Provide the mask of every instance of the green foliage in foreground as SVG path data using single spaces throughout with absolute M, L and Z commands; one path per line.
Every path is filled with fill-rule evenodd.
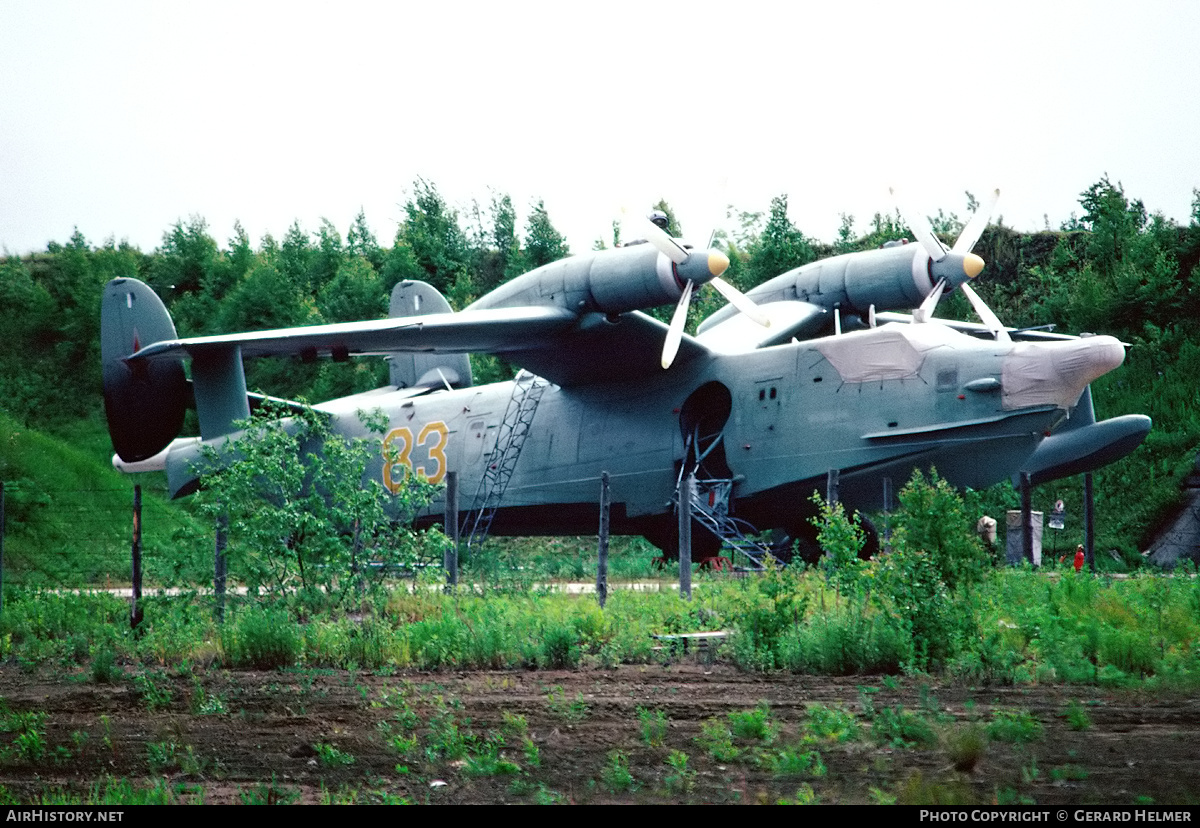
M 380 440 L 387 424 L 382 414 L 358 413 L 366 437 L 347 438 L 333 432 L 324 416 L 308 407 L 282 419 L 282 410 L 264 410 L 240 425 L 244 430 L 220 448 L 207 448 L 202 462 L 206 487 L 197 495 L 202 513 L 227 522 L 229 571 L 256 595 L 264 595 L 299 616 L 316 609 L 350 607 L 393 571 L 441 556 L 446 540 L 440 533 L 413 532 L 411 523 L 417 512 L 429 503 L 435 487 L 411 475 L 386 488 L 368 471 L 373 457 L 381 451 Z M 382 448 L 385 465 L 393 462 L 386 447 Z
M 173 702 L 154 693 L 156 671 L 170 665 L 218 662 L 229 667 L 267 669 L 302 666 L 353 669 L 556 669 L 652 662 L 676 657 L 655 635 L 717 630 L 731 631 L 731 640 L 717 654 L 744 669 L 835 675 L 928 672 L 980 683 L 1006 684 L 1041 681 L 1120 685 L 1143 682 L 1192 686 L 1200 676 L 1200 583 L 1185 576 L 1142 576 L 1120 581 L 1069 571 L 1050 574 L 984 567 L 983 552 L 962 525 L 957 535 L 933 530 L 938 516 L 959 515 L 952 523 L 967 524 L 959 497 L 937 479 L 915 476 L 900 496 L 906 510 L 897 517 L 893 552 L 865 563 L 851 555 L 861 538 L 840 508 L 822 508 L 820 536 L 844 567 L 770 569 L 756 577 L 733 579 L 699 573 L 693 600 L 682 600 L 670 582 L 658 582 L 656 591 L 613 590 L 603 611 L 592 597 L 562 594 L 523 578 L 446 592 L 438 569 L 429 568 L 414 582 L 392 581 L 355 594 L 354 615 L 347 614 L 336 582 L 313 594 L 332 596 L 298 615 L 289 600 L 232 597 L 224 625 L 214 623 L 211 600 L 199 597 L 147 598 L 138 636 L 129 635 L 127 604 L 107 594 L 81 595 L 12 590 L 0 619 L 0 657 L 29 669 L 55 664 L 78 671 L 97 682 L 133 681 L 146 703 L 169 707 Z
M 399 590 L 372 605 L 363 619 L 323 616 L 299 623 L 254 607 L 231 607 L 223 627 L 213 623 L 206 600 L 185 597 L 147 599 L 142 634 L 128 635 L 127 603 L 111 596 L 13 592 L 0 623 L 0 657 L 28 669 L 62 669 L 108 680 L 152 682 L 155 669 L 214 661 L 229 667 L 271 668 L 293 666 L 360 669 L 458 669 L 596 667 L 625 663 L 651 663 L 674 656 L 655 647 L 654 634 L 724 628 L 735 633 L 718 655 L 747 669 L 829 674 L 893 673 L 922 669 L 973 682 L 1001 684 L 1053 681 L 1101 685 L 1194 686 L 1200 679 L 1200 587 L 1188 578 L 1158 576 L 1115 581 L 1071 574 L 1056 580 L 1025 570 L 1007 570 L 986 577 L 968 599 L 956 598 L 951 610 L 970 635 L 956 636 L 941 662 L 919 660 L 920 644 L 884 598 L 835 595 L 819 572 L 781 573 L 736 581 L 700 580 L 690 603 L 668 589 L 658 592 L 613 591 L 603 611 L 591 597 L 560 594 L 446 594 L 434 584 Z M 766 607 L 799 597 L 804 607 L 774 632 L 746 633 L 746 607 Z M 867 564 L 865 576 L 879 584 L 881 565 Z M 96 660 L 105 660 L 104 672 L 91 669 Z

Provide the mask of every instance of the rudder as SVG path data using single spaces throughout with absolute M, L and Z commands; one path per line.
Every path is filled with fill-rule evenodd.
M 123 461 L 132 462 L 148 459 L 166 447 L 181 429 L 188 400 L 187 382 L 181 362 L 177 360 L 140 361 L 131 365 L 126 358 L 148 344 L 176 338 L 176 330 L 162 301 L 147 285 L 135 279 L 122 278 L 109 281 L 103 292 L 101 306 L 101 352 L 105 413 L 114 450 Z

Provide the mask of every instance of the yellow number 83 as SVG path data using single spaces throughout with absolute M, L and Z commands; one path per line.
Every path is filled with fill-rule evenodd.
M 445 452 L 448 436 L 448 428 L 443 421 L 433 421 L 423 426 L 414 442 L 412 430 L 404 426 L 390 430 L 384 438 L 382 448 L 383 462 L 383 483 L 391 493 L 397 493 L 410 472 L 417 474 L 433 484 L 441 483 L 446 473 L 447 463 Z M 416 465 L 412 457 L 414 448 L 422 449 L 426 458 Z

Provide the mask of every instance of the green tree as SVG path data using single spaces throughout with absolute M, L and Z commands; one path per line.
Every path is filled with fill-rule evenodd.
M 317 306 L 324 321 L 334 323 L 384 318 L 388 310 L 388 297 L 382 287 L 382 279 L 362 256 L 352 256 L 345 259 L 333 280 L 322 288 L 317 298 Z M 365 357 L 343 362 L 324 361 L 318 369 L 318 375 L 312 387 L 311 398 L 318 400 L 325 400 L 366 391 L 386 384 L 386 364 L 379 357 Z
M 569 256 L 570 252 L 564 236 L 555 229 L 544 206 L 544 202 L 539 200 L 533 208 L 527 222 L 525 236 L 525 253 L 530 270 Z
M 380 247 L 374 234 L 367 223 L 364 211 L 360 208 L 347 233 L 345 252 L 347 256 L 359 256 L 367 260 L 377 272 L 382 271 L 384 260 L 384 252 Z
M 309 274 L 314 252 L 309 236 L 301 227 L 297 219 L 288 229 L 279 247 L 278 254 L 271 263 L 296 289 L 307 293 L 310 287 Z
M 162 297 L 199 291 L 212 277 L 218 257 L 218 245 L 209 233 L 206 221 L 198 215 L 191 215 L 186 223 L 178 221 L 164 234 L 162 242 L 151 268 L 150 283 Z
M 8 256 L 0 264 L 0 303 L 5 309 L 5 330 L 0 342 L 0 406 L 25 422 L 39 413 L 54 410 L 54 402 L 62 392 L 54 356 L 54 346 L 57 339 L 57 305 L 45 286 L 34 281 L 30 270 L 18 257 Z
M 394 246 L 386 252 L 383 268 L 381 272 L 382 283 L 385 293 L 389 295 L 394 286 L 398 283 L 407 280 L 426 280 L 428 275 L 418 262 L 412 248 L 403 237 L 402 228 L 397 234 Z
M 465 234 L 459 224 L 457 212 L 448 206 L 434 185 L 419 178 L 414 184 L 414 194 L 404 205 L 405 219 L 398 230 L 396 246 L 406 245 L 417 265 L 423 273 L 420 278 L 444 293 L 448 291 L 461 271 L 468 270 L 470 263 L 470 251 Z M 389 275 L 395 275 L 408 265 L 402 259 Z
M 682 229 L 674 212 L 665 199 L 660 199 L 657 203 L 653 205 L 652 210 L 657 210 L 662 212 L 666 215 L 668 224 L 666 232 L 674 238 L 682 237 Z
M 1141 231 L 1147 219 L 1145 208 L 1141 201 L 1129 202 L 1120 183 L 1112 184 L 1106 174 L 1101 180 L 1092 185 L 1080 195 L 1080 204 L 1085 211 L 1080 224 L 1092 234 L 1087 250 L 1089 257 L 1103 273 L 1110 273 L 1125 256 L 1128 251 L 1131 239 Z
M 346 257 L 340 233 L 328 219 L 322 218 L 316 236 L 316 244 L 310 264 L 307 282 L 307 290 L 314 294 L 318 293 L 335 278 Z
M 266 411 L 244 424 L 245 431 L 221 448 L 208 448 L 201 463 L 206 485 L 198 496 L 200 508 L 212 517 L 223 515 L 229 520 L 227 555 L 230 576 L 248 585 L 250 594 L 287 607 L 299 616 L 327 607 L 347 608 L 363 600 L 365 589 L 378 584 L 390 571 L 439 554 L 444 540 L 439 533 L 415 533 L 410 522 L 432 497 L 433 487 L 410 476 L 391 493 L 368 471 L 380 447 L 379 437 L 387 424 L 382 415 L 359 414 L 370 436 L 350 439 L 332 432 L 325 416 L 308 408 L 283 420 L 280 411 Z
M 265 330 L 318 322 L 318 316 L 309 299 L 276 267 L 263 263 L 252 268 L 221 305 L 217 329 L 225 332 Z M 317 373 L 317 365 L 303 365 L 284 359 L 259 359 L 246 362 L 246 379 L 249 388 L 294 398 L 308 395 Z
M 382 281 L 366 259 L 360 256 L 346 258 L 339 267 L 335 276 L 318 293 L 317 306 L 325 322 L 348 322 L 386 317 L 388 307 L 387 296 L 382 287 Z
M 810 241 L 796 228 L 787 215 L 788 200 L 785 194 L 772 199 L 769 212 L 761 233 L 748 245 L 750 278 L 754 284 L 759 284 L 792 269 L 815 260 L 816 256 Z

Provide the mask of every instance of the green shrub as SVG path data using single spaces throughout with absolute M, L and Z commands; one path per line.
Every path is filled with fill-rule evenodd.
M 718 718 L 712 717 L 701 724 L 701 734 L 695 738 L 696 743 L 709 754 L 714 761 L 722 763 L 736 761 L 742 754 L 742 750 L 734 745 L 730 728 Z
M 900 705 L 889 708 L 881 708 L 876 711 L 872 726 L 872 736 L 877 743 L 898 747 L 931 747 L 936 741 L 936 735 L 928 720 L 919 714 L 906 710 Z
M 1091 719 L 1083 705 L 1078 700 L 1072 700 L 1068 705 L 1064 713 L 1069 729 L 1076 731 L 1084 731 L 1090 729 L 1092 725 Z
M 241 613 L 224 628 L 223 647 L 226 661 L 233 666 L 265 670 L 274 669 L 295 665 L 301 652 L 301 637 L 295 623 L 288 613 L 278 610 L 252 608 Z
M 993 712 L 993 719 L 987 728 L 987 734 L 992 740 L 1016 744 L 1021 744 L 1036 741 L 1042 738 L 1043 729 L 1041 724 L 1029 711 L 1001 709 Z
M 746 711 L 732 711 L 727 716 L 732 734 L 738 738 L 769 743 L 773 741 L 777 733 L 777 728 L 770 715 L 769 704 L 763 700 L 755 709 Z
M 928 481 L 920 470 L 916 470 L 898 497 L 901 508 L 895 515 L 893 542 L 897 547 L 926 554 L 932 562 L 939 578 L 951 592 L 978 583 L 990 563 L 981 542 L 973 530 L 976 522 L 967 516 L 962 497 L 932 469 Z
M 957 726 L 948 731 L 945 737 L 945 746 L 947 754 L 954 768 L 962 772 L 972 772 L 986 753 L 987 743 L 987 737 L 983 729 L 977 724 L 972 722 Z
M 602 782 L 609 791 L 614 794 L 628 791 L 635 788 L 635 782 L 628 765 L 628 757 L 623 751 L 615 750 L 609 752 L 608 759 L 601 773 Z
M 814 741 L 851 742 L 858 739 L 859 729 L 857 720 L 852 712 L 839 708 L 832 708 L 815 702 L 807 708 L 805 726 L 806 738 Z
M 636 712 L 642 740 L 651 747 L 662 746 L 668 730 L 668 718 L 664 711 L 658 710 L 652 710 L 638 705 Z

